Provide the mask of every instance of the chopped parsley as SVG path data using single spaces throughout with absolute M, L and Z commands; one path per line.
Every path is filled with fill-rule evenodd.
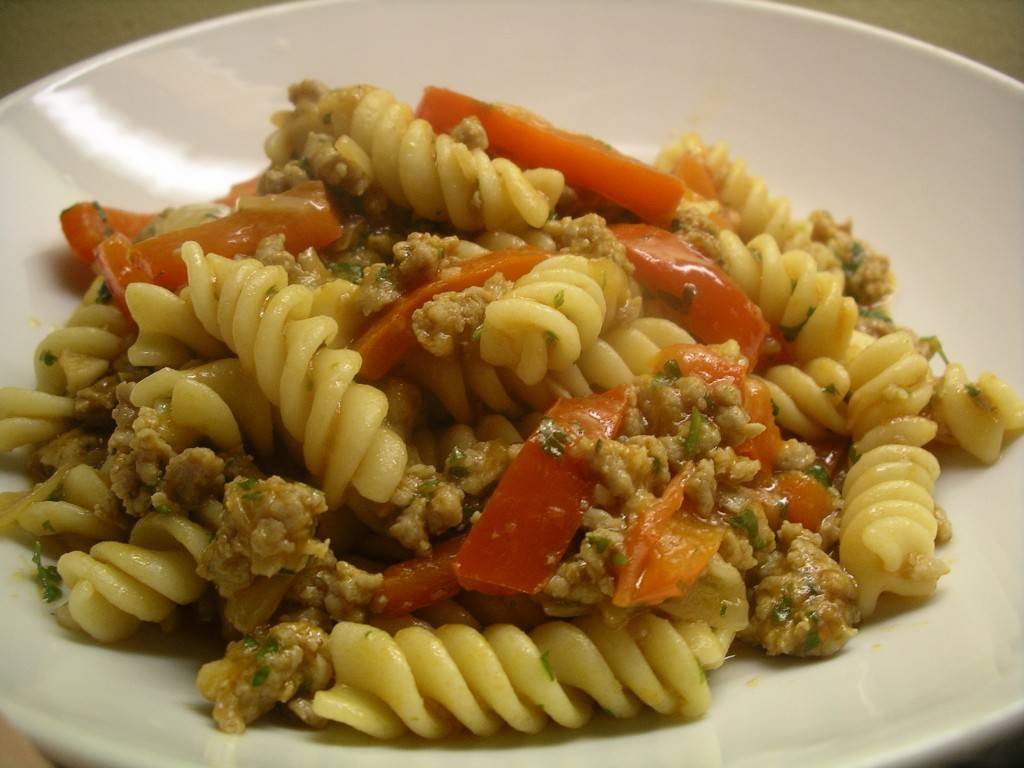
M 545 341 L 549 346 L 555 344 L 559 339 L 558 335 L 552 331 L 548 329 L 544 330 Z
M 834 383 L 831 383 L 826 386 L 822 387 L 822 392 L 833 395 L 838 395 L 838 391 Z
M 469 475 L 469 469 L 463 465 L 466 455 L 463 449 L 456 445 L 451 450 L 446 460 L 446 470 L 452 477 L 463 478 Z
M 815 479 L 825 487 L 828 488 L 832 486 L 831 478 L 827 470 L 823 467 L 817 464 L 816 464 L 804 470 L 805 474 Z
M 322 117 L 322 124 L 326 125 L 330 124 L 332 119 L 332 112 L 326 112 Z
M 560 308 L 564 304 L 565 298 L 565 293 L 564 289 L 558 291 L 555 295 L 553 299 L 553 305 L 555 309 Z
M 154 506 L 154 511 L 161 514 L 171 514 L 173 510 L 172 511 L 171 507 L 165 504 L 158 504 Z
M 342 278 L 354 283 L 359 283 L 363 278 L 364 274 L 364 270 L 363 266 L 355 263 L 337 262 L 330 265 L 331 272 Z
M 243 490 L 247 491 L 251 490 L 255 487 L 258 482 L 256 478 L 246 478 L 238 482 L 239 487 Z
M 858 241 L 854 241 L 851 246 L 850 251 L 850 258 L 843 263 L 843 270 L 849 276 L 855 273 L 861 266 L 863 262 L 865 254 L 862 246 Z
M 818 630 L 814 628 L 806 636 L 804 644 L 804 652 L 808 652 L 819 646 L 821 642 Z
M 420 481 L 417 487 L 417 494 L 421 496 L 431 496 L 437 488 L 440 482 L 437 477 L 432 477 Z
M 540 662 L 548 677 L 551 681 L 555 681 L 556 678 L 549 657 L 549 651 L 545 651 L 540 658 Z
M 655 474 L 660 472 L 662 468 L 662 462 L 659 456 L 651 456 L 651 472 Z
M 677 361 L 673 359 L 666 361 L 663 367 L 654 377 L 654 383 L 667 386 L 672 384 L 683 375 Z
M 256 654 L 258 659 L 270 654 L 277 653 L 280 649 L 280 647 L 276 640 L 270 637 L 263 645 Z
M 570 435 L 551 418 L 546 417 L 541 420 L 536 433 L 538 443 L 544 452 L 556 458 L 561 459 L 570 443 Z
M 629 558 L 625 554 L 620 552 L 617 552 L 612 555 L 611 560 L 612 564 L 617 567 L 623 567 L 629 562 Z
M 101 281 L 96 293 L 95 302 L 101 304 L 106 304 L 110 303 L 112 296 L 111 292 L 106 282 L 107 281 Z
M 62 579 L 56 567 L 52 565 L 44 566 L 41 561 L 41 542 L 35 541 L 32 560 L 36 567 L 36 578 L 42 590 L 42 597 L 46 602 L 51 603 L 62 597 L 61 583 Z
M 473 341 L 479 341 L 482 335 L 483 329 L 483 323 L 474 328 L 473 332 L 471 337 Z
M 751 544 L 755 550 L 763 548 L 764 544 L 759 534 L 759 524 L 756 516 L 751 509 L 746 508 L 739 515 L 735 515 L 727 519 L 728 524 L 737 529 L 745 532 Z
M 50 520 L 48 518 L 42 522 L 42 528 L 52 533 L 56 533 L 56 531 Z
M 789 620 L 792 615 L 792 600 L 787 594 L 772 606 L 772 618 L 774 622 L 780 624 Z
M 607 550 L 611 543 L 610 539 L 591 533 L 587 535 L 587 540 L 590 544 L 599 554 L 603 554 Z
M 771 402 L 772 416 L 776 418 L 779 414 L 779 408 L 776 402 L 772 398 Z
M 976 399 L 980 397 L 982 393 L 979 387 L 973 383 L 968 382 L 965 386 L 968 395 L 972 398 Z
M 860 452 L 854 447 L 856 446 L 851 446 L 848 453 L 849 463 L 851 466 L 857 463 L 861 456 Z
M 48 367 L 53 365 L 57 362 L 58 358 L 52 352 L 48 350 L 44 350 L 40 355 L 39 360 L 44 363 Z
M 891 323 L 893 319 L 884 310 L 862 306 L 858 306 L 858 312 L 860 317 L 879 320 Z
M 725 601 L 721 601 L 719 612 L 719 617 L 724 617 L 726 613 L 727 609 L 727 605 Z
M 795 340 L 815 311 L 817 307 L 808 307 L 807 314 L 803 321 L 796 325 L 792 326 L 779 326 L 785 340 L 791 342 Z
M 93 201 L 92 205 L 94 206 L 98 217 L 103 224 L 103 230 L 104 238 L 112 236 L 115 232 L 109 224 L 108 216 L 104 208 L 98 203 L 98 202 Z
M 243 645 L 248 649 L 252 650 L 258 648 L 260 642 L 253 637 L 247 636 L 242 639 Z
M 920 337 L 920 341 L 927 344 L 932 349 L 934 353 L 938 354 L 945 364 L 949 366 L 950 362 L 944 350 L 943 345 L 936 335 Z
M 251 681 L 251 687 L 260 687 L 265 683 L 270 674 L 270 668 L 264 665 L 259 667 L 254 674 Z
M 47 498 L 48 501 L 63 501 L 63 484 L 58 484 Z
M 390 265 L 382 265 L 376 272 L 374 278 L 377 283 L 393 283 Z
M 688 430 L 685 441 L 685 449 L 688 455 L 692 456 L 696 454 L 700 439 L 700 433 L 703 420 L 703 414 L 695 407 L 691 412 L 691 416 Z

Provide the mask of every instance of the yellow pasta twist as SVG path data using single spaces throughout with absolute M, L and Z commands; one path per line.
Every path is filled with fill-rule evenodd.
M 994 374 L 989 372 L 982 373 L 975 383 L 970 382 L 962 365 L 954 362 L 948 366 L 938 388 L 938 409 L 956 442 L 975 457 L 986 463 L 993 463 L 999 457 L 1006 432 L 1024 429 L 1024 402 L 1011 387 Z
M 528 385 L 538 384 L 550 370 L 564 371 L 577 361 L 584 350 L 588 349 L 613 322 L 618 311 L 629 298 L 628 279 L 623 270 L 608 259 L 592 259 L 571 255 L 562 255 L 545 260 L 517 281 L 513 289 L 487 306 L 480 336 L 480 352 L 483 360 L 492 365 L 513 368 L 517 376 Z
M 57 329 L 46 336 L 36 349 L 34 361 L 37 389 L 52 394 L 72 394 L 96 381 L 109 371 L 110 363 L 123 352 L 127 345 L 127 338 L 132 332 L 131 324 L 116 306 L 102 302 L 100 292 L 103 282 L 101 278 L 97 278 L 63 328 Z
M 819 270 L 814 259 L 804 251 L 792 250 L 782 253 L 776 240 L 768 234 L 757 236 L 746 246 L 733 232 L 723 231 L 719 238 L 720 252 L 725 270 L 761 309 L 767 321 L 780 327 L 787 340 L 792 341 L 795 355 L 799 361 L 809 361 L 821 356 L 841 360 L 846 351 L 858 316 L 856 303 L 852 298 L 843 296 L 843 282 L 840 276 Z
M 934 438 L 937 428 L 934 422 L 918 416 L 905 416 L 873 428 L 854 445 L 858 458 L 849 471 L 843 486 L 844 510 L 841 521 L 839 552 L 840 564 L 857 579 L 859 590 L 858 604 L 863 617 L 872 614 L 880 593 L 887 592 L 907 596 L 927 596 L 934 591 L 938 578 L 948 571 L 948 567 L 933 556 L 937 526 L 932 495 L 940 470 L 935 456 L 920 447 Z
M 185 243 L 181 255 L 187 266 L 190 296 L 196 314 L 208 334 L 224 342 L 238 357 L 242 370 L 256 380 L 258 388 L 279 411 L 286 432 L 301 447 L 305 466 L 321 481 L 330 507 L 337 507 L 350 484 L 368 500 L 386 502 L 402 478 L 407 460 L 405 442 L 385 424 L 388 398 L 377 388 L 352 381 L 362 364 L 359 354 L 353 350 L 327 348 L 339 329 L 336 321 L 330 317 L 313 315 L 314 292 L 300 285 L 288 285 L 287 274 L 280 266 L 265 266 L 254 260 L 230 260 L 214 254 L 205 255 L 196 243 Z
M 23 501 L 16 518 L 22 528 L 35 536 L 67 535 L 92 541 L 122 539 L 126 532 L 113 520 L 96 515 L 99 510 L 117 511 L 119 504 L 102 472 L 84 463 L 61 469 L 45 481 L 37 485 Z
M 41 443 L 52 439 L 65 431 L 74 412 L 74 402 L 72 398 L 23 388 L 5 387 L 0 389 L 0 452 L 7 452 L 22 446 Z
M 273 452 L 273 420 L 270 405 L 251 379 L 244 374 L 237 359 L 229 358 L 182 370 L 164 368 L 152 374 L 136 384 L 131 391 L 131 403 L 138 408 L 144 406 L 165 409 L 175 424 L 207 437 L 219 450 L 228 450 L 245 444 L 263 456 Z
M 786 365 L 773 366 L 766 371 L 763 378 L 776 409 L 775 419 L 783 427 L 805 440 L 820 440 L 829 432 L 840 435 L 847 435 L 847 419 L 845 398 L 850 389 L 850 375 L 840 362 L 827 358 L 818 358 L 801 367 Z
M 624 629 L 608 629 L 599 618 L 587 617 L 571 622 L 548 622 L 527 633 L 509 624 L 492 625 L 480 632 L 467 625 L 446 625 L 433 630 L 417 626 L 402 629 L 393 636 L 362 624 L 340 622 L 332 632 L 330 643 L 336 678 L 335 688 L 315 694 L 314 712 L 379 738 L 391 738 L 410 730 L 424 738 L 439 738 L 451 732 L 455 721 L 477 736 L 493 734 L 505 721 L 515 730 L 532 733 L 543 729 L 549 718 L 564 727 L 581 727 L 592 717 L 592 701 L 616 717 L 633 717 L 646 705 L 661 713 L 697 717 L 706 710 L 711 700 L 704 665 L 687 643 L 685 624 L 646 614 L 637 617 Z
M 79 628 L 100 642 L 115 642 L 134 634 L 141 621 L 158 623 L 169 619 L 176 605 L 187 605 L 199 599 L 206 587 L 206 581 L 196 574 L 196 563 L 210 540 L 210 531 L 183 516 L 153 512 L 141 519 L 133 528 L 128 542 L 105 541 L 95 544 L 89 552 L 73 551 L 60 556 L 57 569 L 65 583 L 71 588 L 68 602 L 58 610 L 58 619 L 66 625 Z
M 448 221 L 463 232 L 483 229 L 515 231 L 543 225 L 564 189 L 564 178 L 560 172 L 550 169 L 523 170 L 505 158 L 491 159 L 481 148 L 471 149 L 446 134 L 435 134 L 428 121 L 415 118 L 411 107 L 399 101 L 387 90 L 375 88 L 352 88 L 326 95 L 320 106 L 329 116 L 329 125 L 337 139 L 335 147 L 339 154 L 364 169 L 372 168 L 372 176 L 395 205 L 412 209 L 418 216 L 435 221 Z
M 867 346 L 848 363 L 851 393 L 848 410 L 848 425 L 850 434 L 858 441 L 870 428 L 883 425 L 896 417 L 918 415 L 931 399 L 934 389 L 933 379 L 927 360 L 916 351 L 912 337 L 903 331 L 882 336 Z
M 740 217 L 739 234 L 746 241 L 762 234 L 768 234 L 789 248 L 804 247 L 809 243 L 812 228 L 809 221 L 791 216 L 789 199 L 771 196 L 763 179 L 748 172 L 745 161 L 730 158 L 727 145 L 720 141 L 707 148 L 697 134 L 688 134 L 664 147 L 660 152 L 655 163 L 660 170 L 671 172 L 684 155 L 702 155 L 713 175 L 721 202 L 736 210 Z

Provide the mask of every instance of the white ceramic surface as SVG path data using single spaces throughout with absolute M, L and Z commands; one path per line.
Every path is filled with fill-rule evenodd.
M 212 196 L 259 168 L 269 112 L 284 105 L 285 85 L 307 75 L 337 84 L 367 81 L 387 86 L 413 102 L 425 83 L 448 85 L 485 98 L 521 103 L 567 127 L 595 134 L 647 159 L 673 132 L 694 128 L 729 145 L 803 213 L 817 205 L 854 218 L 860 234 L 893 257 L 901 283 L 894 314 L 923 333 L 935 333 L 973 375 L 992 367 L 1024 392 L 1024 90 L 1019 83 L 937 49 L 851 23 L 772 5 L 704 2 L 443 2 L 397 2 L 291 5 L 219 20 L 133 45 L 56 74 L 0 102 L 0 238 L 5 268 L 0 293 L 0 327 L 7 328 L 0 358 L 0 383 L 30 386 L 32 349 L 48 327 L 64 319 L 84 278 L 63 250 L 56 214 L 70 202 L 91 197 L 136 210 Z M 1024 549 L 1019 518 L 1024 507 L 1024 441 L 1018 440 L 991 470 L 950 454 L 937 492 L 955 527 L 955 539 L 940 552 L 953 568 L 932 601 L 881 612 L 834 660 L 810 663 L 771 661 L 746 653 L 711 675 L 714 702 L 707 718 L 687 725 L 652 717 L 622 724 L 601 718 L 582 733 L 550 729 L 538 738 L 507 734 L 488 741 L 376 744 L 338 728 L 320 734 L 264 723 L 239 738 L 217 734 L 192 683 L 198 663 L 217 649 L 150 634 L 118 650 L 88 643 L 58 628 L 37 596 L 26 541 L 0 540 L 0 711 L 68 765 L 140 766 L 427 765 L 664 765 L 870 765 L 927 762 L 971 750 L 1024 721 Z M 5 459 L 0 488 L 25 483 Z

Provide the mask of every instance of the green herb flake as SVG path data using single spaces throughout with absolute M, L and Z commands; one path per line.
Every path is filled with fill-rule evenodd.
M 47 498 L 47 501 L 62 501 L 64 497 L 63 494 L 63 484 L 58 484 L 53 490 Z
M 745 532 L 749 541 L 755 549 L 761 549 L 764 545 L 759 534 L 759 526 L 757 518 L 755 514 L 751 509 L 747 508 L 741 513 L 728 518 L 727 521 L 729 525 L 737 529 Z
M 549 651 L 545 651 L 540 658 L 540 662 L 548 677 L 551 681 L 555 681 L 556 679 L 549 657 Z
M 857 463 L 861 457 L 860 453 L 855 446 L 851 446 L 848 453 L 849 463 L 851 466 Z
M 617 552 L 612 555 L 611 560 L 612 564 L 617 567 L 623 567 L 629 562 L 629 558 L 625 554 L 620 552 Z
M 806 636 L 804 644 L 804 653 L 808 652 L 819 646 L 821 642 L 818 630 L 814 628 Z
M 43 529 L 48 531 L 51 533 L 56 533 L 56 530 L 49 519 L 43 521 L 41 525 Z
M 258 481 L 256 478 L 246 478 L 238 482 L 239 487 L 243 490 L 248 491 L 254 489 Z
M 550 346 L 556 343 L 559 339 L 557 334 L 550 330 L 545 330 L 544 333 L 546 343 Z
M 805 319 L 797 325 L 791 326 L 779 326 L 785 340 L 791 342 L 795 340 L 808 321 L 813 315 L 817 307 L 809 307 Z
M 353 283 L 358 283 L 363 279 L 364 273 L 364 268 L 359 264 L 343 262 L 337 262 L 330 265 L 332 273 L 339 277 L 347 280 Z
M 420 481 L 417 487 L 417 493 L 421 496 L 430 496 L 435 492 L 438 487 L 440 482 L 437 477 L 433 477 Z
M 934 353 L 938 354 L 945 364 L 949 365 L 950 361 L 945 352 L 942 344 L 938 337 L 934 335 L 920 337 L 920 341 L 927 344 L 932 349 Z
M 608 538 L 591 533 L 587 535 L 587 540 L 590 544 L 597 552 L 598 554 L 602 554 L 607 550 L 611 543 L 611 542 Z
M 719 617 L 724 617 L 726 613 L 727 609 L 727 604 L 724 600 L 720 605 L 719 613 Z
M 968 382 L 965 387 L 965 388 L 969 396 L 976 399 L 980 397 L 982 393 L 979 387 L 973 383 Z
M 772 618 L 775 623 L 781 624 L 789 620 L 792 615 L 792 599 L 788 595 L 784 596 L 772 606 Z
M 465 451 L 460 447 L 456 445 L 451 450 L 446 460 L 445 465 L 447 473 L 453 477 L 460 478 L 466 477 L 469 473 L 469 469 L 462 464 L 466 458 Z
M 332 112 L 326 112 L 322 117 L 322 124 L 326 125 L 330 124 L 332 119 Z
M 374 278 L 377 283 L 389 283 L 393 282 L 392 278 L 391 269 L 389 266 L 385 265 L 380 267 L 376 272 Z
M 556 458 L 561 459 L 570 443 L 570 435 L 551 418 L 545 417 L 541 421 L 536 433 L 537 441 L 544 452 Z
M 863 263 L 865 254 L 864 249 L 860 242 L 854 241 L 850 249 L 850 256 L 849 260 L 843 263 L 843 268 L 847 275 L 851 275 L 857 271 Z
M 161 514 L 171 514 L 173 511 L 170 506 L 163 504 L 158 504 L 154 506 L 154 511 Z
M 260 666 L 254 674 L 251 681 L 251 686 L 255 688 L 263 685 L 269 677 L 271 669 L 267 666 Z
M 838 395 L 838 391 L 834 383 L 831 383 L 826 386 L 822 387 L 822 392 L 835 396 Z
M 106 282 L 107 281 L 101 281 L 96 293 L 95 302 L 101 304 L 109 304 L 112 299 L 112 294 Z
M 564 303 L 565 299 L 565 293 L 564 289 L 558 291 L 555 295 L 553 299 L 553 307 L 557 309 L 561 307 Z
M 827 488 L 831 487 L 832 484 L 830 475 L 826 469 L 820 465 L 816 464 L 804 470 L 805 474 L 813 478 Z
M 103 224 L 103 233 L 105 239 L 115 234 L 114 230 L 109 224 L 108 216 L 104 208 L 97 202 L 94 201 L 92 204 L 97 213 L 98 217 Z
M 682 376 L 681 370 L 677 361 L 673 359 L 669 359 L 664 365 L 659 373 L 655 375 L 654 380 L 656 384 L 668 386 L 674 384 L 676 380 Z
M 893 322 L 891 317 L 884 310 L 862 306 L 858 306 L 858 312 L 861 318 L 874 319 L 889 323 Z
M 39 356 L 39 360 L 43 363 L 48 367 L 53 365 L 57 362 L 58 358 L 52 352 L 48 350 L 44 350 Z
M 692 456 L 696 454 L 700 439 L 700 433 L 703 420 L 703 414 L 696 408 L 692 409 L 689 427 L 685 441 L 685 449 L 688 455 Z
M 473 342 L 479 341 L 482 335 L 483 329 L 483 324 L 479 324 L 473 331 L 471 337 Z
M 276 640 L 270 637 L 263 645 L 257 653 L 257 658 L 261 658 L 271 654 L 277 653 L 280 649 L 280 647 Z
M 773 418 L 778 417 L 779 413 L 779 408 L 776 402 L 772 398 L 771 402 L 772 414 Z
M 259 647 L 259 642 L 254 638 L 249 636 L 245 636 L 242 640 L 244 647 L 250 650 L 254 650 Z
M 61 584 L 62 580 L 56 566 L 51 565 L 47 566 L 42 565 L 41 545 L 39 541 L 35 541 L 32 560 L 36 567 L 36 578 L 42 590 L 42 598 L 50 604 L 62 596 Z

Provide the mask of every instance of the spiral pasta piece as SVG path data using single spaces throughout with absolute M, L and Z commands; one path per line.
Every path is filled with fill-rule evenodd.
M 171 419 L 176 424 L 207 437 L 221 450 L 229 450 L 245 443 L 263 456 L 273 452 L 273 418 L 268 401 L 248 377 L 244 375 L 237 359 L 230 358 L 183 370 L 164 368 L 139 381 L 132 389 L 131 402 L 137 407 L 167 408 Z
M 819 270 L 813 257 L 801 250 L 792 250 L 782 253 L 775 238 L 766 234 L 756 237 L 746 245 L 733 233 L 725 230 L 719 236 L 720 252 L 725 270 L 761 309 L 767 321 L 779 327 L 787 340 L 792 341 L 795 357 L 800 361 L 809 361 L 819 357 L 841 360 L 845 354 L 858 317 L 857 305 L 852 298 L 843 296 L 843 279 L 835 274 Z
M 40 443 L 52 439 L 65 431 L 74 412 L 73 398 L 34 390 L 10 387 L 0 388 L 0 452 L 7 452 L 22 446 Z
M 646 614 L 637 617 L 624 629 L 608 629 L 599 618 L 588 617 L 572 622 L 548 622 L 527 633 L 509 624 L 492 625 L 481 632 L 467 625 L 449 624 L 432 630 L 421 626 L 406 627 L 394 635 L 356 623 L 341 622 L 333 629 L 330 642 L 337 683 L 333 689 L 315 694 L 313 711 L 379 738 L 391 738 L 410 730 L 424 738 L 438 738 L 452 732 L 452 718 L 475 735 L 491 735 L 505 722 L 516 730 L 531 733 L 541 730 L 549 718 L 564 727 L 581 727 L 592 717 L 592 701 L 616 717 L 633 717 L 646 705 L 662 713 L 696 717 L 705 711 L 711 699 L 703 666 L 685 639 L 686 624 Z
M 63 580 L 71 589 L 68 602 L 58 610 L 58 617 L 65 625 L 79 628 L 100 642 L 115 642 L 134 634 L 141 621 L 159 623 L 169 619 L 176 605 L 187 605 L 199 599 L 206 587 L 206 581 L 196 574 L 196 564 L 210 540 L 210 531 L 183 516 L 154 512 L 140 519 L 133 528 L 128 542 L 105 541 L 95 544 L 89 552 L 73 551 L 62 555 L 56 566 Z
M 96 278 L 65 326 L 50 333 L 40 343 L 35 351 L 34 362 L 37 387 L 40 391 L 55 394 L 72 394 L 96 381 L 108 372 L 112 361 L 122 353 L 127 345 L 127 340 L 132 331 L 131 324 L 118 308 L 102 301 L 101 290 L 104 284 L 101 278 Z
M 730 158 L 727 145 L 720 141 L 707 148 L 698 135 L 690 133 L 666 145 L 659 153 L 655 164 L 660 170 L 671 172 L 685 154 L 703 156 L 714 178 L 720 201 L 739 212 L 739 234 L 745 241 L 767 233 L 788 248 L 806 246 L 810 241 L 812 226 L 806 219 L 795 218 L 791 215 L 790 202 L 786 197 L 771 195 L 763 178 L 749 173 L 745 161 Z
M 328 121 L 338 139 L 334 146 L 341 155 L 365 166 L 367 159 L 374 179 L 395 204 L 413 210 L 418 216 L 435 221 L 450 221 L 457 229 L 468 231 L 484 229 L 515 231 L 543 225 L 565 186 L 561 172 L 544 168 L 523 170 L 505 158 L 491 159 L 482 148 L 471 149 L 446 134 L 435 134 L 428 121 L 415 118 L 411 107 L 399 101 L 387 90 L 376 88 L 352 88 L 324 97 L 330 104 Z M 359 158 L 355 148 L 362 150 L 364 158 Z
M 386 395 L 375 387 L 353 382 L 362 362 L 357 351 L 327 348 L 339 329 L 335 319 L 313 315 L 314 293 L 301 285 L 289 285 L 283 267 L 265 266 L 254 260 L 230 260 L 215 254 L 205 255 L 195 242 L 182 246 L 182 258 L 186 262 L 193 309 L 208 334 L 224 342 L 237 355 L 242 370 L 252 377 L 271 404 L 279 409 L 284 429 L 301 448 L 306 468 L 322 481 L 329 506 L 337 507 L 350 484 L 361 494 L 372 501 L 386 501 L 402 479 L 407 458 L 403 439 L 385 425 L 388 407 Z
M 544 261 L 518 280 L 512 290 L 487 306 L 480 336 L 480 352 L 483 360 L 492 365 L 513 368 L 517 376 L 528 385 L 538 384 L 550 370 L 563 371 L 577 361 L 584 350 L 588 349 L 613 322 L 619 309 L 629 298 L 628 278 L 621 268 L 608 259 L 590 259 L 573 255 L 560 255 Z
M 125 294 L 126 304 L 139 329 L 137 338 L 127 351 L 129 362 L 138 367 L 167 367 L 176 368 L 195 358 L 216 359 L 225 357 L 229 354 L 225 346 L 205 331 L 194 313 L 187 289 L 178 295 L 160 286 L 139 282 L 128 285 Z
M 874 341 L 848 363 L 851 392 L 848 409 L 848 425 L 850 434 L 858 441 L 870 428 L 882 425 L 897 417 L 917 415 L 928 405 L 934 391 L 934 383 L 927 360 L 915 350 L 914 341 L 908 333 L 901 331 L 884 336 Z
M 34 489 L 29 500 L 18 513 L 17 520 L 22 528 L 35 536 L 66 535 L 94 541 L 122 539 L 126 533 L 109 513 L 119 510 L 119 504 L 102 472 L 84 463 L 62 470 Z M 98 512 L 107 512 L 102 517 Z
M 773 366 L 766 371 L 762 380 L 767 386 L 776 409 L 775 419 L 783 427 L 805 440 L 821 440 L 829 432 L 840 435 L 847 434 L 847 419 L 845 398 L 850 389 L 850 377 L 845 367 L 837 361 L 829 358 L 818 358 L 801 367 L 786 365 Z
M 987 372 L 981 374 L 976 383 L 970 382 L 962 365 L 957 362 L 947 366 L 945 373 L 938 387 L 938 409 L 956 442 L 975 457 L 986 463 L 993 463 L 999 457 L 1006 432 L 1024 429 L 1024 402 L 1011 387 L 994 374 Z
M 937 523 L 934 511 L 933 489 L 940 472 L 936 458 L 921 446 L 934 438 L 937 428 L 933 421 L 917 416 L 904 416 L 873 428 L 854 446 L 858 458 L 849 471 L 843 485 L 844 511 L 841 520 L 839 547 L 839 563 L 856 578 L 859 587 L 858 602 L 863 616 L 873 613 L 880 593 L 887 592 L 907 596 L 928 596 L 934 591 L 938 578 L 948 571 L 948 567 L 934 557 Z

